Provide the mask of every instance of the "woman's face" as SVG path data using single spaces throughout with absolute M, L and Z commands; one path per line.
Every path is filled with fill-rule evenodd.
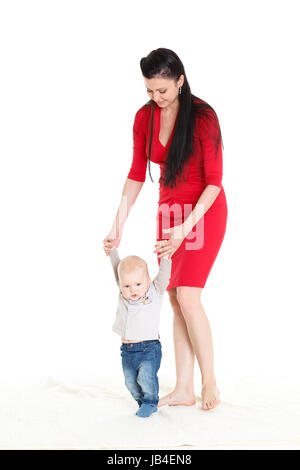
M 183 76 L 182 74 L 177 82 L 172 79 L 158 77 L 149 79 L 144 77 L 144 80 L 148 95 L 158 106 L 162 107 L 166 107 L 178 99 L 179 87 L 183 85 Z

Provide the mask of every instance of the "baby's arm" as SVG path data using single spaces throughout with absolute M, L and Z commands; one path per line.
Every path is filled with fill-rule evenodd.
M 115 247 L 110 250 L 109 255 L 113 269 L 116 281 L 119 286 L 119 280 L 117 268 L 120 261 L 119 255 L 116 247 Z
M 159 271 L 155 278 L 154 278 L 153 282 L 155 286 L 162 295 L 165 291 L 167 286 L 168 286 L 171 274 L 172 258 L 168 259 L 167 257 L 161 257 L 160 260 Z

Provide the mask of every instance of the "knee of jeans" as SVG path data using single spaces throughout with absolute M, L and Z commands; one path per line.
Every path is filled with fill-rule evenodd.
M 154 364 L 151 362 L 144 362 L 140 368 L 138 373 L 137 378 L 138 383 L 142 383 L 144 384 L 151 381 L 155 380 L 155 376 L 156 377 Z
M 128 388 L 132 388 L 136 387 L 136 381 L 130 376 L 126 376 L 125 374 L 125 384 Z

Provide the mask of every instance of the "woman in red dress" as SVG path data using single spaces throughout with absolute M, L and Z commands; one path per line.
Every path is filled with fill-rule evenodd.
M 210 410 L 220 403 L 220 396 L 213 370 L 213 350 L 210 326 L 201 301 L 201 294 L 220 248 L 225 234 L 227 219 L 227 204 L 222 182 L 223 167 L 222 156 L 222 139 L 218 118 L 211 105 L 191 94 L 183 65 L 178 56 L 172 50 L 161 48 L 152 52 L 140 62 L 142 73 L 150 100 L 136 112 L 133 128 L 133 155 L 131 167 L 121 196 L 126 196 L 126 215 L 121 216 L 122 211 L 122 202 L 109 235 L 104 240 L 105 250 L 109 250 L 113 246 L 118 246 L 125 221 L 146 178 L 147 163 L 150 171 L 150 161 L 160 165 L 159 198 L 157 213 L 157 240 L 168 240 L 163 247 L 157 243 L 155 246 L 159 265 L 161 255 L 172 256 L 172 268 L 170 280 L 167 289 L 174 314 L 173 330 L 177 380 L 174 391 L 160 399 L 158 406 L 169 405 L 194 405 L 196 401 L 194 389 L 194 357 L 196 356 L 202 375 L 202 409 Z

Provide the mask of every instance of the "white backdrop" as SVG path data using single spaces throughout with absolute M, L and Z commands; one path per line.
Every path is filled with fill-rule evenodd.
M 101 383 L 112 377 L 123 387 L 119 350 L 120 338 L 111 331 L 118 295 L 109 259 L 104 253 L 102 241 L 112 225 L 132 158 L 132 129 L 134 114 L 148 99 L 139 64 L 139 59 L 160 46 L 175 50 L 183 62 L 192 92 L 211 104 L 218 114 L 223 136 L 223 184 L 228 204 L 228 222 L 223 244 L 203 292 L 202 302 L 212 327 L 217 382 L 250 379 L 259 387 L 260 376 L 283 386 L 288 382 L 299 384 L 299 222 L 299 86 L 297 1 L 186 1 L 140 1 L 104 3 L 99 1 L 61 1 L 2 1 L 0 6 L 1 156 L 0 187 L 1 213 L 1 319 L 0 332 L 1 382 L 3 386 L 40 383 L 49 380 Z M 119 252 L 121 257 L 137 253 L 147 261 L 153 279 L 159 269 L 154 250 L 159 169 L 152 163 L 153 185 L 149 175 L 126 224 Z M 161 322 L 161 339 L 164 351 L 160 373 L 172 385 L 175 379 L 172 333 L 172 311 L 165 293 Z M 200 394 L 200 372 L 196 367 L 196 393 Z M 289 403 L 290 398 L 283 393 L 283 402 Z

